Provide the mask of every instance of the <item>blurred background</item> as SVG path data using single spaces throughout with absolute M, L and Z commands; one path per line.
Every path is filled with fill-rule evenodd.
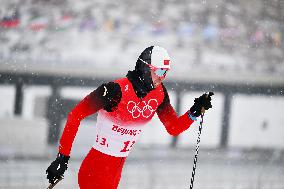
M 49 185 L 46 179 L 45 170 L 56 157 L 59 139 L 69 111 L 77 102 L 101 84 L 125 76 L 128 70 L 132 70 L 140 53 L 148 46 L 158 45 L 167 49 L 172 58 L 172 69 L 165 80 L 165 84 L 169 91 L 171 102 L 180 116 L 193 105 L 193 99 L 206 91 L 214 91 L 213 108 L 205 113 L 194 188 L 207 189 L 284 189 L 284 9 L 284 1 L 280 0 L 161 0 L 143 1 L 120 0 L 116 1 L 106 0 L 0 0 L 0 185 L 0 189 L 37 188 L 45 188 Z M 175 138 L 167 134 L 156 115 L 149 124 L 128 159 L 123 172 L 119 189 L 170 189 L 189 188 L 199 123 L 195 122 L 188 131 Z M 77 173 L 81 162 L 94 142 L 93 132 L 96 122 L 96 115 L 82 121 L 71 154 L 71 159 L 64 179 L 55 188 L 79 188 L 77 182 Z

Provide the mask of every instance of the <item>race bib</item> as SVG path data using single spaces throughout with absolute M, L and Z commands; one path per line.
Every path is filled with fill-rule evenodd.
M 93 148 L 101 152 L 112 156 L 119 157 L 126 157 L 138 139 L 141 133 L 143 128 L 146 125 L 132 126 L 122 126 L 114 123 L 105 116 L 104 116 L 103 112 L 100 111 L 98 115 L 96 129 L 95 142 L 93 146 Z

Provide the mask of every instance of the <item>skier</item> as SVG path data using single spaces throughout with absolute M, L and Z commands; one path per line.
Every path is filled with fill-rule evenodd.
M 179 117 L 177 115 L 170 103 L 170 100 L 166 89 L 162 82 L 170 69 L 170 58 L 167 52 L 164 48 L 157 46 L 152 46 L 145 49 L 140 55 L 136 63 L 135 69 L 127 73 L 126 77 L 111 82 L 105 83 L 100 86 L 88 95 L 80 102 L 76 106 L 68 115 L 65 127 L 60 140 L 59 151 L 57 157 L 46 170 L 47 176 L 50 183 L 54 183 L 57 179 L 61 178 L 66 170 L 73 142 L 79 127 L 81 120 L 90 115 L 98 112 L 96 128 L 95 134 L 96 138 L 93 146 L 81 164 L 78 175 L 78 182 L 81 189 L 116 189 L 119 183 L 123 166 L 128 155 L 143 130 L 146 123 L 151 120 L 154 114 L 156 113 L 170 135 L 176 136 L 188 129 L 197 117 L 201 115 L 202 107 L 206 110 L 212 107 L 211 102 L 211 97 L 204 94 L 195 100 L 193 106 L 186 113 Z

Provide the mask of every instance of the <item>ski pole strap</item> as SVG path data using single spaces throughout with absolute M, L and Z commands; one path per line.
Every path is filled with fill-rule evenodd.
M 188 115 L 191 120 L 196 121 L 197 119 L 195 116 L 191 115 L 190 111 L 188 111 Z

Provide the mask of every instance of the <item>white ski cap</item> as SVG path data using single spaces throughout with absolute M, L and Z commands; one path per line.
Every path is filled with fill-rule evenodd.
M 169 54 L 168 54 L 166 49 L 163 48 L 158 46 L 154 46 L 152 50 L 151 59 L 151 65 L 157 68 L 163 68 L 170 69 L 170 58 Z

